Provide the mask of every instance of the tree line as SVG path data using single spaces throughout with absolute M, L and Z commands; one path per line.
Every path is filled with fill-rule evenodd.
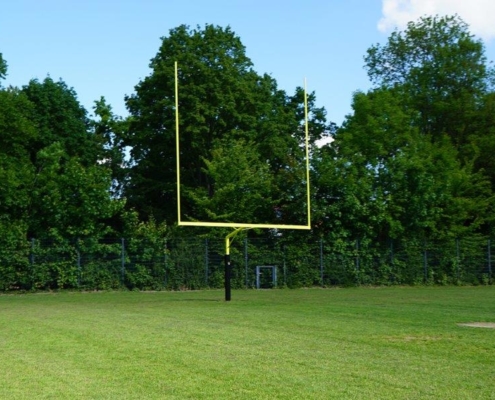
M 128 117 L 117 116 L 103 97 L 94 102 L 93 116 L 77 101 L 77 93 L 62 80 L 32 80 L 22 87 L 0 87 L 0 287 L 18 287 L 27 265 L 11 255 L 18 249 L 28 250 L 31 239 L 73 243 L 90 238 L 95 241 L 119 237 L 139 237 L 154 241 L 187 237 L 216 238 L 225 236 L 226 229 L 177 228 L 174 62 L 178 62 L 180 126 L 182 215 L 187 220 L 288 224 L 304 224 L 306 207 L 304 149 L 304 90 L 297 86 L 291 94 L 279 88 L 274 77 L 256 72 L 239 37 L 231 29 L 212 25 L 194 28 L 183 25 L 169 31 L 149 65 L 151 73 L 135 85 L 134 93 L 125 98 Z M 387 247 L 390 240 L 400 243 L 451 243 L 458 238 L 478 242 L 493 237 L 495 173 L 495 110 L 494 69 L 486 58 L 484 45 L 458 16 L 431 16 L 409 23 L 404 31 L 394 31 L 384 44 L 370 45 L 363 62 L 373 86 L 368 92 L 358 91 L 353 94 L 352 110 L 340 127 L 327 120 L 325 108 L 318 106 L 316 92 L 308 93 L 312 223 L 311 232 L 254 230 L 243 233 L 245 238 L 275 239 L 304 250 L 305 244 L 323 240 L 333 248 L 352 240 Z M 8 73 L 8 65 L 0 53 L 0 84 Z M 332 142 L 318 148 L 316 141 L 331 136 Z M 388 270 L 385 262 L 372 268 Z

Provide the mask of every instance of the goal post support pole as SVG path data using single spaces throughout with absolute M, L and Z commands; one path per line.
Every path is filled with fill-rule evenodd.
M 231 301 L 231 273 L 232 269 L 230 255 L 230 248 L 231 242 L 237 234 L 243 230 L 251 229 L 244 227 L 240 227 L 235 229 L 225 237 L 225 255 L 224 259 L 225 263 L 225 280 L 224 284 L 225 288 L 225 301 Z

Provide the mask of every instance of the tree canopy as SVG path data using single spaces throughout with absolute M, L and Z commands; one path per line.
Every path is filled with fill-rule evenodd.
M 396 31 L 392 33 L 385 45 L 378 44 L 370 47 L 365 58 L 366 67 L 371 81 L 378 87 L 395 88 L 404 98 L 404 105 L 412 108 L 419 114 L 416 123 L 422 132 L 438 137 L 445 134 L 449 136 L 458 149 L 466 146 L 473 131 L 479 104 L 488 89 L 493 70 L 488 67 L 483 42 L 470 33 L 467 25 L 457 16 L 440 17 L 430 16 L 409 23 L 404 32 Z
M 255 72 L 251 61 L 246 55 L 244 46 L 231 29 L 210 25 L 201 28 L 191 29 L 184 25 L 170 31 L 169 36 L 163 38 L 159 51 L 149 64 L 153 72 L 136 86 L 136 93 L 126 99 L 131 116 L 129 133 L 124 139 L 124 143 L 131 148 L 130 180 L 124 192 L 132 206 L 139 210 L 144 218 L 151 215 L 171 223 L 176 220 L 175 157 L 174 94 L 174 61 L 179 63 L 179 105 L 180 115 L 182 182 L 186 187 L 195 188 L 212 196 L 219 187 L 212 174 L 205 171 L 205 160 L 209 160 L 216 146 L 244 143 L 252 148 L 251 161 L 259 163 L 258 171 L 267 168 L 274 177 L 265 183 L 272 186 L 272 192 L 286 183 L 287 170 L 303 157 L 300 146 L 303 133 L 303 98 L 301 88 L 291 97 L 278 88 L 275 80 L 268 75 L 260 75 Z M 312 140 L 318 139 L 326 129 L 325 111 L 314 106 L 314 93 L 309 100 L 312 108 L 311 134 Z M 203 216 L 202 210 L 185 191 L 184 213 L 192 218 Z M 255 221 L 274 217 L 265 213 L 251 216 Z M 226 154 L 231 152 L 217 149 L 217 154 Z M 279 195 L 280 207 L 284 207 L 283 199 Z
M 487 120 L 486 99 L 490 97 L 490 78 L 492 73 L 486 61 L 483 44 L 469 33 L 467 26 L 459 17 L 425 17 L 409 23 L 405 32 L 393 32 L 385 45 L 378 44 L 370 47 L 365 58 L 366 68 L 375 87 L 367 93 L 357 92 L 354 96 L 352 113 L 337 132 L 334 144 L 337 156 L 353 178 L 368 182 L 369 191 L 360 190 L 361 203 L 374 208 L 366 214 L 374 219 L 366 223 L 370 235 L 378 237 L 384 234 L 394 237 L 409 235 L 423 237 L 442 237 L 476 232 L 491 226 L 493 202 L 489 181 L 493 176 L 488 163 L 484 165 L 480 156 L 480 142 L 488 146 L 494 138 L 488 124 L 479 123 Z M 357 220 L 364 221 L 367 216 L 361 216 Z

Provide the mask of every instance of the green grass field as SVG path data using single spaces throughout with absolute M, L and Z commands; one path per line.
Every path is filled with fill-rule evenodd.
M 127 292 L 0 295 L 0 399 L 370 399 L 495 399 L 495 329 L 465 327 L 457 324 L 469 322 L 495 322 L 495 287 L 395 287 L 389 288 L 313 289 L 299 290 L 233 291 L 231 303 L 223 302 L 223 291 L 177 292 Z

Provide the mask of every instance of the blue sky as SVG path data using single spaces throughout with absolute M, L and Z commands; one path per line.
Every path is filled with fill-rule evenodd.
M 184 0 L 175 2 L 162 0 L 65 0 L 18 0 L 2 3 L 0 18 L 0 51 L 8 64 L 8 75 L 3 85 L 23 86 L 32 78 L 43 79 L 49 74 L 55 81 L 60 78 L 75 90 L 82 105 L 90 112 L 95 100 L 104 95 L 117 115 L 126 116 L 124 96 L 133 93 L 135 84 L 150 73 L 149 60 L 158 52 L 160 37 L 168 35 L 169 30 L 183 24 L 203 26 L 207 23 L 231 27 L 241 39 L 256 71 L 270 74 L 277 80 L 279 87 L 291 93 L 308 78 L 308 90 L 316 92 L 317 105 L 326 107 L 329 120 L 340 124 L 351 109 L 352 94 L 357 90 L 366 90 L 370 87 L 363 62 L 366 49 L 377 42 L 384 43 L 393 28 L 426 13 L 458 13 L 470 23 L 473 32 L 485 40 L 488 60 L 495 60 L 495 23 L 486 18 L 494 14 L 494 0 L 471 0 L 467 8 L 465 0 L 262 0 Z

